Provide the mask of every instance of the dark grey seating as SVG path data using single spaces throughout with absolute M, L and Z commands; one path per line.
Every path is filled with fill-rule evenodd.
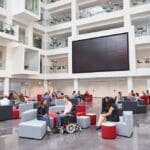
M 11 105 L 7 106 L 0 106 L 0 121 L 8 120 L 12 119 L 12 109 L 13 109 Z
M 126 100 L 122 102 L 122 107 L 123 111 L 133 111 L 133 113 L 136 113 L 137 102 L 135 101 Z
M 137 103 L 136 113 L 146 113 L 147 111 L 147 110 L 146 106 L 142 100 L 138 100 Z
M 143 105 L 145 104 L 141 101 L 140 100 L 136 101 L 135 101 L 126 100 L 122 102 L 122 111 L 133 111 L 133 113 L 145 113 L 147 110 L 146 105 Z M 121 115 L 121 109 L 119 109 L 120 113 Z

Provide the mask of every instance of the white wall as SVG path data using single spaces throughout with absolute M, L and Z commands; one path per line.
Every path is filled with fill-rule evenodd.
M 127 93 L 127 84 L 126 79 L 121 79 L 117 78 L 119 79 L 98 79 L 84 80 L 80 80 L 79 83 L 79 91 L 80 89 L 81 93 L 83 93 L 87 90 L 95 97 L 114 96 L 112 97 L 116 96 L 116 95 L 118 91 L 122 91 L 125 96 Z

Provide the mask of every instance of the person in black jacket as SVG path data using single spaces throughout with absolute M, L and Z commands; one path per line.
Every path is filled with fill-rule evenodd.
M 44 100 L 41 100 L 40 102 L 40 106 L 38 108 L 37 112 L 37 116 L 38 120 L 41 120 L 46 121 L 47 127 L 47 131 L 51 131 L 50 127 L 51 121 L 50 123 L 50 119 L 48 115 L 48 109 L 47 105 L 46 105 Z
M 98 120 L 96 130 L 97 128 L 97 130 L 101 128 L 102 123 L 106 121 L 118 122 L 119 120 L 119 116 L 117 107 L 114 103 L 113 99 L 109 98 L 108 101 L 108 105 L 107 103 L 108 107 L 108 110 L 106 108 L 105 111 L 107 110 L 107 112 L 105 112 L 101 114 L 100 115 L 99 119 Z

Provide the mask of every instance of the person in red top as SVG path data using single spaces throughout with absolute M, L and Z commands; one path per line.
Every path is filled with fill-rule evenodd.
M 85 101 L 90 95 L 88 91 L 86 91 L 83 96 L 84 98 Z

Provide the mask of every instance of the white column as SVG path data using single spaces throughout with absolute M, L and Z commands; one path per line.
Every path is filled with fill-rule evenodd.
M 74 79 L 74 90 L 77 91 L 79 90 L 78 83 L 78 79 Z
M 129 12 L 130 4 L 130 0 L 123 0 L 123 7 L 125 12 L 124 17 L 124 26 L 126 27 L 130 27 L 131 25 L 131 18 Z
M 31 23 L 26 30 L 25 33 L 25 38 L 28 38 L 26 40 L 28 45 L 31 46 L 33 46 L 33 28 Z
M 148 79 L 147 82 L 147 90 L 149 90 L 150 92 L 150 79 Z
M 124 10 L 128 10 L 130 7 L 130 0 L 123 0 L 123 6 Z
M 4 78 L 4 91 L 3 95 L 5 96 L 9 96 L 9 78 Z
M 48 84 L 47 80 L 44 80 L 44 93 L 48 91 Z
M 49 49 L 49 45 L 51 41 L 51 39 L 48 34 L 47 35 L 46 33 L 42 35 L 42 49 L 45 50 Z
M 124 17 L 124 27 L 126 27 L 130 28 L 132 24 L 131 22 L 131 18 L 129 14 L 126 14 Z
M 127 79 L 127 83 L 128 93 L 132 92 L 130 91 L 135 89 L 133 89 L 133 78 L 132 77 L 128 77 Z
M 71 10 L 72 25 L 72 37 L 75 37 L 79 34 L 78 31 L 76 23 L 76 21 L 79 15 L 79 8 L 76 0 L 72 0 L 71 7 L 72 12 Z

